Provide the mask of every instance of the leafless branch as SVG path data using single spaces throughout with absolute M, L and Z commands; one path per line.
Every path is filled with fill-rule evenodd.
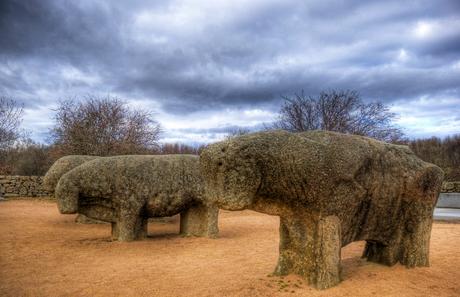
M 158 141 L 161 130 L 160 126 L 153 118 L 151 112 L 129 108 L 125 102 L 117 98 L 108 96 L 104 98 L 90 96 L 79 102 L 72 100 L 61 101 L 55 116 L 55 125 L 51 131 L 52 139 L 56 145 L 60 145 L 63 151 L 69 154 L 83 154 L 104 156 L 122 154 L 133 154 L 144 153 L 158 146 Z
M 331 90 L 332 91 L 323 92 L 317 97 L 306 96 L 303 91 L 299 94 L 295 94 L 293 97 L 283 96 L 284 102 L 279 114 L 279 118 L 272 128 L 282 129 L 295 132 L 319 129 L 366 136 L 389 142 L 399 142 L 403 140 L 403 134 L 400 128 L 392 124 L 397 115 L 391 112 L 388 107 L 379 102 L 363 103 L 357 91 L 347 90 L 343 91 Z

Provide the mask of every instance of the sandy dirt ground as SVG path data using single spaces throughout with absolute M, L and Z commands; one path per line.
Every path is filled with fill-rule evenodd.
M 354 296 L 452 296 L 460 296 L 460 224 L 434 223 L 431 244 L 431 268 L 407 269 L 400 265 L 388 267 L 366 262 L 360 258 L 363 247 L 363 242 L 354 243 L 342 249 L 343 281 L 339 286 L 323 291 L 312 289 L 298 276 L 292 275 L 283 278 L 271 276 L 278 256 L 278 218 L 249 211 L 237 212 L 222 211 L 220 217 L 220 235 L 219 239 L 197 238 L 185 238 L 178 235 L 178 220 L 167 223 L 149 223 L 149 239 L 128 243 L 110 242 L 110 225 L 86 225 L 74 223 L 74 215 L 60 215 L 54 203 L 47 201 L 12 200 L 0 203 L 0 296 Z

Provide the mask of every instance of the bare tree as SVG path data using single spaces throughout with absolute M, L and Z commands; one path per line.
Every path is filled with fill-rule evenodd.
M 162 144 L 160 149 L 159 154 L 191 154 L 198 155 L 202 149 L 204 147 L 202 146 L 191 146 L 186 144 L 178 143 L 166 143 Z
M 55 124 L 51 131 L 51 138 L 64 154 L 81 154 L 105 156 L 123 154 L 136 154 L 149 152 L 158 145 L 158 139 L 161 131 L 160 126 L 153 118 L 151 112 L 129 108 L 125 102 L 117 98 L 108 96 L 104 98 L 90 96 L 79 102 L 72 100 L 62 101 L 56 111 Z
M 240 127 L 232 127 L 234 128 L 230 128 L 227 133 L 226 139 L 231 139 L 231 138 L 239 136 L 244 135 L 251 133 L 251 132 L 248 128 Z
M 44 175 L 55 160 L 50 153 L 51 147 L 34 141 L 29 138 L 25 138 L 20 140 L 11 148 L 6 151 L 4 162 L 1 163 L 0 170 L 1 174 L 16 175 Z
M 399 128 L 392 123 L 396 117 L 395 113 L 390 112 L 388 107 L 379 102 L 367 103 L 363 103 L 359 95 L 356 91 L 342 91 L 333 90 L 326 92 L 321 92 L 318 97 L 306 96 L 303 91 L 299 94 L 295 94 L 293 97 L 284 96 L 282 97 L 285 101 L 279 113 L 279 118 L 272 128 L 282 129 L 294 132 L 298 132 L 310 130 L 327 130 L 339 132 L 366 136 L 389 142 L 401 142 L 403 139 L 403 134 L 400 128 Z
M 19 105 L 12 99 L 5 97 L 0 97 L 0 150 L 6 149 L 12 146 L 15 141 L 19 139 L 21 135 L 20 131 L 20 127 L 22 119 L 23 111 L 23 106 Z
M 437 165 L 443 169 L 445 173 L 445 180 L 450 181 L 456 181 L 460 180 L 460 134 L 448 136 L 443 139 L 437 137 L 433 137 L 424 139 L 418 139 L 409 141 L 409 146 L 413 152 L 423 160 Z

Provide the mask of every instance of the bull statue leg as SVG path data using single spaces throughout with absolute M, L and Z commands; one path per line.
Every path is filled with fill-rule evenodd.
M 130 241 L 145 238 L 147 235 L 147 231 L 148 219 L 140 215 L 140 212 L 141 211 L 127 208 L 122 208 L 120 212 L 120 216 L 117 223 L 112 225 L 112 236 L 118 232 L 118 241 Z
M 392 238 L 385 244 L 372 242 L 368 242 L 364 251 L 363 257 L 367 257 L 368 260 L 387 265 L 393 265 L 398 262 L 404 265 L 408 268 L 429 266 L 429 248 L 434 209 L 436 204 L 439 193 L 442 180 L 442 171 L 437 166 L 429 166 L 415 178 L 414 183 L 407 187 L 414 189 L 411 193 L 412 197 L 406 197 L 401 203 L 400 214 L 401 220 L 397 226 Z
M 218 217 L 219 209 L 215 206 L 208 206 L 200 203 L 195 205 L 180 213 L 180 234 L 186 236 L 206 236 L 212 238 L 217 237 L 218 231 Z
M 147 234 L 148 220 L 144 218 L 140 218 L 136 223 L 135 228 L 133 234 L 128 238 L 134 238 L 133 240 L 138 239 L 142 239 L 147 237 Z M 122 241 L 126 241 L 126 239 L 120 239 L 120 234 L 118 225 L 120 225 L 116 222 L 112 222 L 111 225 L 111 237 L 113 241 L 117 241 L 118 240 Z
M 142 239 L 147 236 L 147 232 L 148 220 L 142 217 L 135 217 L 127 219 L 125 218 L 120 220 L 119 222 L 112 225 L 112 239 L 116 239 L 119 241 L 130 241 Z
M 399 262 L 409 268 L 429 266 L 429 246 L 432 222 L 432 210 L 429 210 L 430 206 L 423 208 L 422 206 L 416 207 L 413 205 L 408 205 L 405 209 L 405 215 L 406 219 L 395 231 L 392 239 L 385 243 L 368 240 L 363 255 L 369 261 L 391 266 Z M 414 212 L 421 209 L 424 209 L 423 214 Z
M 334 216 L 330 216 L 318 218 L 311 218 L 299 215 L 294 217 L 280 217 L 280 233 L 279 260 L 274 275 L 286 275 L 292 273 L 298 274 L 307 280 L 309 284 L 319 289 L 325 289 L 337 285 L 340 281 L 340 257 L 341 247 L 340 224 L 338 217 Z
M 374 240 L 366 240 L 366 243 L 363 254 L 363 258 L 367 258 L 368 261 L 377 263 L 389 266 L 393 266 L 395 264 L 399 261 L 400 247 L 400 239 L 399 230 L 397 230 L 395 236 L 396 238 L 391 240 L 387 242 L 378 241 Z
M 419 267 L 429 267 L 429 245 L 431 233 L 432 222 L 432 218 L 426 218 L 421 221 L 417 223 L 415 227 L 411 232 L 407 232 L 403 238 L 403 252 L 401 257 L 400 262 L 408 268 Z

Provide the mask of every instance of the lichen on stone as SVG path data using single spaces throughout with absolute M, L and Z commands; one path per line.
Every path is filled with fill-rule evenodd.
M 55 188 L 58 183 L 59 179 L 66 173 L 76 167 L 84 163 L 92 160 L 99 157 L 96 156 L 80 155 L 68 155 L 56 160 L 46 173 L 43 179 L 43 187 L 49 194 L 54 194 Z
M 202 178 L 199 171 L 199 161 L 197 156 L 191 155 L 131 155 L 99 158 L 86 162 L 64 174 L 59 180 L 55 194 L 58 203 L 58 207 L 61 213 L 80 213 L 92 218 L 112 223 L 112 235 L 114 239 L 128 241 L 146 237 L 147 219 L 151 217 L 159 217 L 170 216 L 181 213 L 181 233 L 185 235 L 191 235 L 215 237 L 218 231 L 217 226 L 217 219 L 218 209 L 205 200 L 203 194 Z
M 322 289 L 336 285 L 340 280 L 340 248 L 354 241 L 367 240 L 363 256 L 372 261 L 392 266 L 398 262 L 408 267 L 429 266 L 429 242 L 433 212 L 443 179 L 443 171 L 436 166 L 422 161 L 406 146 L 389 144 L 365 137 L 325 131 L 313 131 L 298 133 L 291 133 L 284 131 L 267 131 L 240 136 L 210 145 L 202 151 L 200 164 L 205 183 L 206 198 L 214 202 L 221 208 L 231 210 L 250 209 L 268 214 L 280 216 L 280 254 L 275 273 L 282 275 L 293 273 L 303 276 L 312 286 Z

